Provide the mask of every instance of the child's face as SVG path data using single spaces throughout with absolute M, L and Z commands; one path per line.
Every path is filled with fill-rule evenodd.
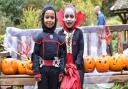
M 54 26 L 55 22 L 55 14 L 53 10 L 47 10 L 44 15 L 44 25 L 48 28 L 52 28 Z
M 73 8 L 68 7 L 70 8 L 65 8 L 64 12 L 64 16 L 63 20 L 65 24 L 67 27 L 68 28 L 72 28 L 76 20 L 75 16 L 75 12 L 74 12 Z

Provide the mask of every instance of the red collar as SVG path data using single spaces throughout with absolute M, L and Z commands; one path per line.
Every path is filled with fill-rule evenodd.
M 80 11 L 76 13 L 76 22 L 74 23 L 74 27 L 73 25 L 72 31 L 76 28 L 80 26 L 84 20 L 85 16 L 85 14 Z M 57 16 L 59 24 L 61 25 L 59 26 L 62 26 L 64 30 L 68 32 L 68 29 L 64 23 L 63 18 L 63 16 L 64 12 L 62 8 L 58 13 L 57 11 Z

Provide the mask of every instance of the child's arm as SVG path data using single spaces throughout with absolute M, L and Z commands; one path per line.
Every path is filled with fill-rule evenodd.
M 77 66 L 78 69 L 83 61 L 83 58 L 84 46 L 83 34 L 81 30 L 80 29 L 79 40 L 79 45 L 78 49 L 79 47 L 77 58 L 75 62 L 75 63 Z
M 39 58 L 39 53 L 40 45 L 36 43 L 35 42 L 34 50 L 31 57 L 33 66 L 34 74 L 40 74 L 40 73 L 39 66 L 40 68 L 39 60 L 40 56 Z

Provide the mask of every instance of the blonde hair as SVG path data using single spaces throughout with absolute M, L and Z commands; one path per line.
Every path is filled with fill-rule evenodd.
M 95 8 L 94 9 L 98 11 L 100 11 L 100 6 L 95 6 Z

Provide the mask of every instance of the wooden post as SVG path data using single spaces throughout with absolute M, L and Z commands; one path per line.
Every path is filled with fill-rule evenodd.
M 118 32 L 118 53 L 123 53 L 123 45 L 122 41 L 123 43 L 122 31 Z
M 90 47 L 91 43 L 91 36 L 90 38 L 91 34 L 92 33 L 87 33 L 87 54 L 90 55 L 91 54 L 90 50 L 91 52 L 91 45 Z

